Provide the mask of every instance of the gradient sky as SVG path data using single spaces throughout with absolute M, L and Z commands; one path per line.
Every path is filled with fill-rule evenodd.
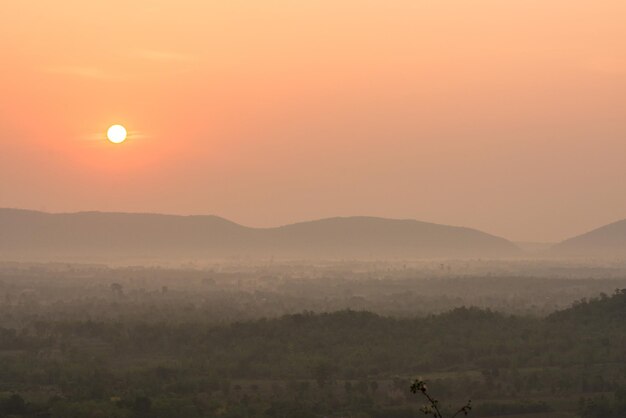
M 383 0 L 246 0 L 211 1 L 207 0 L 18 0 L 0 2 L 0 206 L 56 211 L 101 210 L 220 215 L 249 226 L 268 226 L 330 216 L 369 215 L 420 220 L 473 227 L 514 240 L 556 241 L 626 216 L 626 2 L 622 0 L 581 1 L 571 0 Z M 108 125 L 123 123 L 132 134 L 124 144 L 114 145 L 104 139 Z

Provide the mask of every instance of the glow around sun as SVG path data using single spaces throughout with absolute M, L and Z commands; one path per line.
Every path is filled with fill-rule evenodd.
M 117 144 L 121 143 L 125 141 L 127 137 L 127 132 L 125 128 L 121 125 L 116 124 L 108 128 L 107 133 L 107 139 L 113 143 Z

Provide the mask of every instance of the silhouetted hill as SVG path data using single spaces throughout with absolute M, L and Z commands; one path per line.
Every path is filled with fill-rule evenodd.
M 577 256 L 600 257 L 619 257 L 626 256 L 626 220 L 622 220 L 601 227 L 581 235 L 566 240 L 552 247 L 551 253 L 562 256 Z
M 0 257 L 5 258 L 62 258 L 66 257 L 90 259 L 171 257 L 198 258 L 250 257 L 329 258 L 378 258 L 471 257 L 499 257 L 516 255 L 519 249 L 509 241 L 473 229 L 447 226 L 409 220 L 396 220 L 366 217 L 332 218 L 271 228 L 249 228 L 215 216 L 183 216 L 144 214 L 90 212 L 56 214 L 14 209 L 0 209 Z
M 603 294 L 601 297 L 588 300 L 585 299 L 574 303 L 573 306 L 567 309 L 555 312 L 548 317 L 551 321 L 569 321 L 581 325 L 589 325 L 597 327 L 602 327 L 608 324 L 618 324 L 623 325 L 623 322 L 626 317 L 626 289 L 616 289 L 615 293 L 610 296 Z
M 343 254 L 350 257 L 366 256 L 371 257 L 441 257 L 466 256 L 479 257 L 508 256 L 517 254 L 519 250 L 516 246 L 507 240 L 468 228 L 447 226 L 411 220 L 399 220 L 369 217 L 352 217 L 342 218 L 338 217 L 314 221 L 293 224 L 267 230 L 273 245 L 294 249 L 303 253 L 322 251 L 338 255 Z

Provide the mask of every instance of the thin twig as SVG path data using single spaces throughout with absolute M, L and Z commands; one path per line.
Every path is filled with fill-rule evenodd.
M 425 396 L 429 403 L 429 405 L 425 405 L 422 409 L 423 414 L 432 414 L 436 418 L 444 418 L 439 409 L 439 401 L 432 397 L 428 392 L 427 386 L 424 381 L 417 379 L 413 383 L 410 388 L 411 392 L 414 393 L 421 392 Z M 471 400 L 469 400 L 466 405 L 460 408 L 451 418 L 455 418 L 461 413 L 468 415 L 472 408 L 471 404 Z

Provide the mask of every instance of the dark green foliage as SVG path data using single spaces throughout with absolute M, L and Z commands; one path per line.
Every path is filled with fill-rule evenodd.
M 8 398 L 4 400 L 0 403 L 0 411 L 2 411 L 2 414 L 9 415 L 20 415 L 26 413 L 26 403 L 22 397 L 17 394 L 13 394 Z
M 582 418 L 621 418 L 626 417 L 626 386 L 619 386 L 612 396 L 603 395 L 588 398 L 582 397 L 579 402 L 578 412 Z
M 626 289 L 616 289 L 614 295 L 610 297 L 603 293 L 599 298 L 589 300 L 585 299 L 575 302 L 573 306 L 569 309 L 557 312 L 550 315 L 549 319 L 556 322 L 569 321 L 576 319 L 580 320 L 586 325 L 600 324 L 605 325 L 608 323 L 623 323 L 626 317 Z
M 427 374 L 429 389 L 446 401 L 440 412 L 443 417 L 459 412 L 452 407 L 474 398 L 473 417 L 570 410 L 578 408 L 582 417 L 624 417 L 626 379 L 626 328 L 620 318 L 626 318 L 626 292 L 620 291 L 613 295 L 579 303 L 571 309 L 543 318 L 514 316 L 476 308 L 459 308 L 443 314 L 411 319 L 390 318 L 367 312 L 343 311 L 321 314 L 303 313 L 277 318 L 210 326 L 203 320 L 175 323 L 148 321 L 48 320 L 44 317 L 20 317 L 21 326 L 0 328 L 0 410 L 0 416 L 67 418 L 90 417 L 150 418 L 183 417 L 414 417 L 419 411 L 418 400 L 410 394 L 407 375 Z M 582 397 L 580 406 L 567 399 Z

